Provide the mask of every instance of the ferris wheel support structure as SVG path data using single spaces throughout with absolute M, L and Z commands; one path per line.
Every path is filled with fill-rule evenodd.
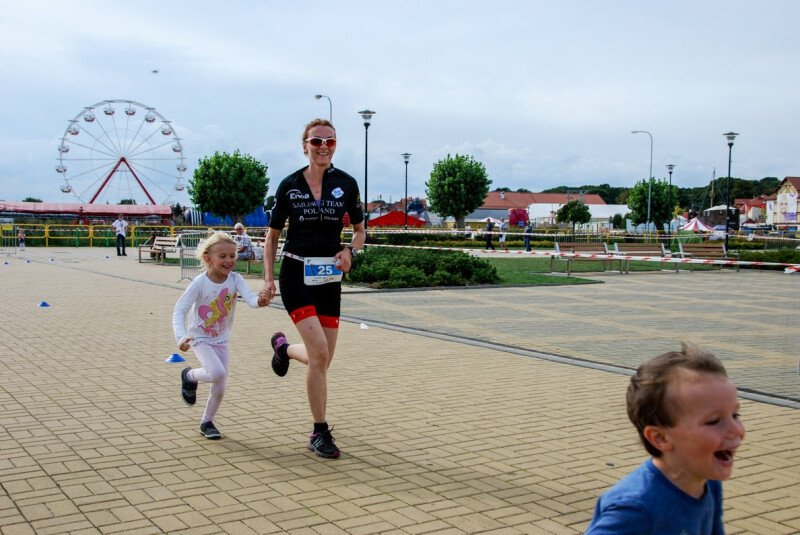
M 147 197 L 153 205 L 157 204 L 150 194 L 145 186 L 128 163 L 126 158 L 123 155 L 120 159 L 109 173 L 98 190 L 94 195 L 89 202 L 89 204 L 93 204 L 121 164 L 125 164 Z

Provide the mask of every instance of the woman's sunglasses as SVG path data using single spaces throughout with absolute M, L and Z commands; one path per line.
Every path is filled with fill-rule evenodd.
M 336 146 L 336 138 L 329 138 L 311 137 L 304 140 L 309 144 L 314 147 L 320 147 L 324 143 L 327 147 L 332 148 Z

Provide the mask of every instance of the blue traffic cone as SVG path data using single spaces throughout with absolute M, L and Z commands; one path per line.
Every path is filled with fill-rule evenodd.
M 45 301 L 41 301 L 37 306 L 40 307 L 50 307 L 49 303 Z
M 174 363 L 185 362 L 185 359 L 180 355 L 174 352 L 171 356 L 166 359 L 165 358 L 165 362 L 170 363 Z

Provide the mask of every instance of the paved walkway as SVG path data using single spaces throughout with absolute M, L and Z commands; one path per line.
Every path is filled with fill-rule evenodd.
M 117 258 L 110 249 L 30 249 L 0 266 L 0 294 L 8 306 L 0 328 L 0 533 L 288 533 L 300 535 L 353 534 L 582 533 L 598 495 L 645 458 L 624 412 L 625 369 L 689 339 L 719 354 L 740 386 L 757 393 L 743 400 L 742 414 L 749 434 L 739 452 L 733 479 L 725 484 L 727 533 L 781 534 L 800 533 L 800 376 L 797 372 L 799 276 L 758 272 L 609 274 L 594 276 L 602 285 L 405 292 L 346 292 L 343 311 L 354 321 L 342 323 L 338 354 L 330 375 L 330 420 L 344 456 L 336 461 L 319 460 L 304 449 L 309 423 L 302 370 L 293 364 L 286 378 L 276 378 L 268 367 L 267 339 L 274 330 L 293 331 L 280 307 L 254 310 L 240 304 L 232 344 L 233 364 L 227 395 L 216 422 L 225 436 L 221 441 L 206 441 L 197 431 L 202 403 L 190 408 L 179 399 L 179 365 L 163 362 L 174 351 L 170 312 L 186 282 L 178 283 L 178 268 L 137 263 L 134 256 Z

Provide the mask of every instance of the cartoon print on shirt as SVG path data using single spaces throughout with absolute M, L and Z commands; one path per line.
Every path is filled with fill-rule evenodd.
M 224 288 L 212 302 L 210 305 L 202 305 L 198 307 L 198 316 L 204 320 L 203 329 L 206 334 L 214 337 L 218 336 L 220 331 L 226 320 L 236 299 L 236 293 L 228 295 L 228 288 Z

